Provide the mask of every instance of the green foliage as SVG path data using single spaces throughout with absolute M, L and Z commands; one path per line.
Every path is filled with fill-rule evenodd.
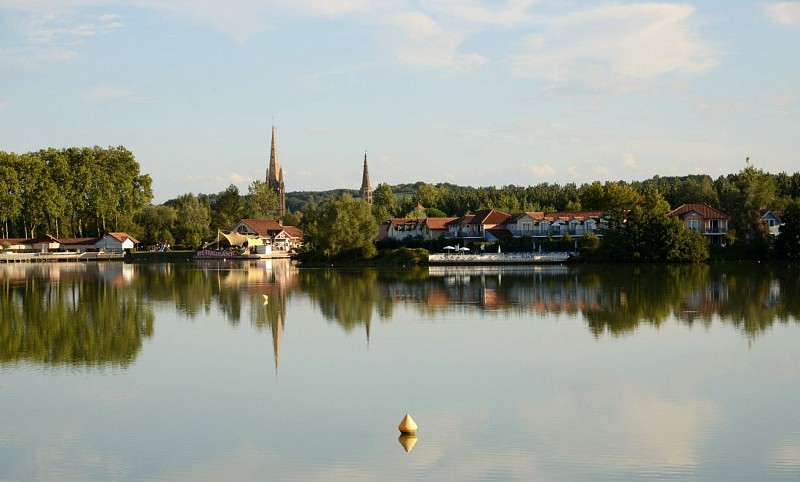
M 426 217 L 447 217 L 446 213 L 442 211 L 435 208 L 426 208 L 425 213 Z
M 212 226 L 217 229 L 227 232 L 234 226 L 236 222 L 244 217 L 245 211 L 245 206 L 238 189 L 233 183 L 226 190 L 219 193 L 212 205 L 213 210 L 212 215 Z M 254 180 L 254 184 L 258 182 Z
M 746 241 L 745 237 L 752 231 L 755 225 L 759 223 L 759 210 L 771 208 L 773 203 L 776 199 L 777 188 L 774 178 L 760 169 L 755 168 L 748 158 L 746 162 L 746 167 L 738 173 L 719 178 L 716 183 L 723 211 L 729 216 L 729 229 L 738 233 L 738 241 Z
M 592 256 L 599 250 L 600 246 L 600 238 L 596 234 L 592 232 L 588 232 L 581 236 L 579 243 L 579 251 L 582 256 Z
M 96 146 L 91 148 L 46 149 L 21 155 L 0 152 L 0 219 L 4 224 L 4 235 L 33 236 L 47 232 L 59 236 L 82 236 L 86 233 L 100 235 L 111 230 L 123 230 L 134 226 L 133 219 L 152 200 L 151 177 L 141 173 L 132 153 L 122 146 L 103 148 Z
M 783 224 L 779 229 L 779 235 L 776 241 L 776 251 L 778 256 L 784 259 L 788 259 L 794 261 L 800 260 L 800 201 L 796 200 L 787 207 L 782 218 Z
M 373 257 L 376 251 L 373 241 L 378 231 L 378 225 L 371 212 L 370 206 L 346 194 L 340 198 L 331 197 L 313 212 L 306 213 L 306 236 L 308 251 L 315 251 L 328 259 L 332 259 L 344 256 L 357 256 L 363 258 Z
M 279 202 L 278 195 L 270 188 L 266 182 L 255 180 L 248 186 L 248 193 L 245 198 L 245 211 L 243 217 L 255 219 L 271 219 L 276 218 L 279 210 Z M 240 219 L 237 218 L 234 223 Z
M 175 200 L 174 205 L 176 213 L 176 220 L 174 226 L 174 233 L 176 241 L 180 244 L 195 247 L 199 247 L 206 238 L 210 237 L 211 232 L 210 227 L 210 223 L 211 217 L 209 204 L 207 200 L 202 200 L 193 194 L 189 193 L 180 196 Z
M 397 199 L 391 187 L 385 183 L 380 183 L 373 192 L 372 214 L 379 223 L 397 216 L 399 207 Z
M 416 189 L 413 200 L 416 204 L 420 204 L 425 207 L 437 207 L 441 194 L 440 190 L 433 185 L 429 184 L 422 184 Z
M 699 233 L 685 229 L 679 218 L 666 216 L 669 206 L 658 192 L 650 192 L 642 199 L 642 203 L 630 210 L 624 221 L 609 227 L 605 232 L 598 258 L 607 260 L 639 262 L 698 262 L 706 260 L 709 256 L 708 244 Z
M 379 251 L 376 257 L 372 259 L 375 264 L 383 265 L 387 264 L 391 265 L 412 266 L 428 263 L 428 250 L 421 248 L 415 248 L 401 247 L 403 248 L 383 250 Z
M 175 207 L 164 205 L 150 205 L 143 210 L 137 218 L 137 220 L 142 229 L 142 233 L 138 239 L 145 245 L 152 245 L 161 242 L 165 242 L 174 243 L 174 238 L 172 232 L 177 216 Z
M 299 227 L 302 222 L 302 218 L 303 212 L 289 212 L 287 211 L 281 219 L 282 224 L 285 226 L 294 226 Z

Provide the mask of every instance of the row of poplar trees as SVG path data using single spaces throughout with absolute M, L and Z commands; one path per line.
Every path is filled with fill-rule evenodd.
M 100 236 L 108 231 L 125 231 L 134 225 L 134 217 L 153 199 L 150 175 L 140 173 L 140 166 L 130 151 L 123 147 L 94 147 L 57 149 L 51 148 L 23 154 L 0 152 L 0 220 L 3 238 L 23 237 L 31 238 L 46 234 L 62 237 Z

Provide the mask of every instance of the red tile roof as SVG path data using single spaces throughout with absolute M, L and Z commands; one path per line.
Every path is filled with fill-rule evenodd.
M 288 226 L 283 226 L 283 230 L 293 238 L 304 238 L 304 234 L 303 230 L 297 227 L 293 226 L 290 226 L 286 225 Z
M 570 219 L 584 220 L 588 218 L 598 218 L 605 214 L 601 211 L 579 211 L 577 212 L 549 212 L 544 214 L 544 218 L 551 218 L 553 219 L 558 218 L 567 221 L 572 220 Z
M 446 224 L 459 218 L 451 217 L 429 217 L 423 220 L 429 229 L 434 230 L 442 230 L 446 229 Z
M 385 222 L 393 226 L 401 226 L 412 225 L 416 224 L 417 220 L 416 219 L 408 218 L 393 218 L 388 220 Z
M 135 238 L 131 236 L 124 232 L 109 232 L 108 234 L 118 241 L 122 243 L 123 242 L 127 239 L 129 239 L 135 244 L 140 244 L 140 242 Z
M 510 215 L 493 209 L 487 210 L 482 210 L 475 213 L 474 218 L 469 224 L 493 224 L 495 225 L 504 223 L 504 222 L 512 217 Z
M 696 204 L 684 204 L 668 213 L 668 216 L 677 216 L 682 218 L 687 214 L 693 211 L 699 213 L 703 218 L 710 219 L 727 219 L 728 216 L 706 204 L 694 203 Z
M 244 224 L 254 232 L 263 237 L 270 236 L 270 231 L 281 231 L 284 227 L 277 220 L 267 219 L 241 219 L 240 222 Z
M 241 219 L 240 223 L 245 224 L 248 228 L 262 237 L 273 237 L 283 231 L 284 232 L 293 238 L 303 238 L 304 236 L 303 230 L 294 226 L 283 225 L 276 220 L 270 219 Z

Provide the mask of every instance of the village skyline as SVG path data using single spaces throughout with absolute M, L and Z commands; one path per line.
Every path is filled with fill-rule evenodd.
M 799 164 L 796 126 L 800 124 L 800 2 L 567 2 L 534 1 L 332 2 L 314 0 L 253 2 L 212 0 L 159 2 L 135 0 L 0 0 L 0 129 L 3 151 L 23 153 L 49 147 L 126 146 L 154 181 L 154 202 L 160 203 L 186 192 L 215 192 L 232 183 L 243 190 L 251 179 L 261 179 L 269 157 L 270 126 L 276 126 L 288 192 L 357 187 L 361 156 L 368 151 L 374 181 L 395 184 L 416 180 L 474 186 L 533 185 L 543 182 L 639 181 L 652 177 L 706 173 L 713 177 L 736 171 L 747 156 L 767 172 L 790 172 Z

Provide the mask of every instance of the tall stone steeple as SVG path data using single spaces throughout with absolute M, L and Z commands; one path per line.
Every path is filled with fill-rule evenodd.
M 372 191 L 370 183 L 369 176 L 367 161 L 367 154 L 365 151 L 362 179 L 362 183 L 360 191 L 361 200 L 367 202 L 368 204 L 372 204 Z
M 279 213 L 279 217 L 283 217 L 285 213 L 285 191 L 283 174 L 283 170 L 279 167 L 279 163 L 276 143 L 275 128 L 273 124 L 272 131 L 270 161 L 267 173 L 266 180 L 268 187 L 276 193 L 279 201 L 279 205 L 278 209 Z

